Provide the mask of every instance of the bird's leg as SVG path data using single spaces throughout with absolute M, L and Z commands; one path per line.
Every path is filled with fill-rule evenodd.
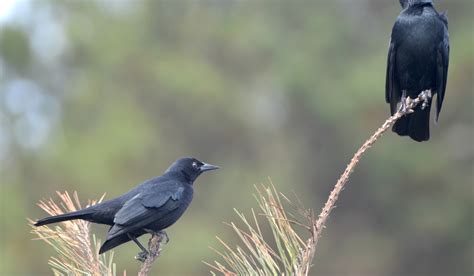
M 132 234 L 127 234 L 129 238 L 137 244 L 142 251 L 143 252 L 139 252 L 135 258 L 137 260 L 141 262 L 144 262 L 148 256 L 149 254 L 148 250 L 136 239 L 137 238 L 131 235 Z
M 163 243 L 166 244 L 170 241 L 169 237 L 166 232 L 166 231 L 163 230 L 159 231 L 155 231 L 148 229 L 144 229 L 146 232 L 152 235 L 156 235 L 161 237 L 165 239 L 164 240 Z
M 430 99 L 432 98 L 432 94 L 430 89 L 429 89 L 421 92 L 421 98 L 423 102 L 421 108 L 423 110 L 427 107 L 429 106 Z

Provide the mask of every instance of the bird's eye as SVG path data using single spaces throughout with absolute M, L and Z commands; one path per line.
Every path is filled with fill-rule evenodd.
M 193 168 L 197 168 L 198 166 L 196 162 L 193 162 L 192 165 Z

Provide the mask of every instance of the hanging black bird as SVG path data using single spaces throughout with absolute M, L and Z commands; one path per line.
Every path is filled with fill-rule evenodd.
M 405 97 L 415 98 L 423 91 L 428 91 L 429 98 L 423 106 L 419 105 L 414 109 L 414 113 L 406 115 L 395 123 L 393 131 L 402 136 L 408 136 L 419 142 L 429 140 L 429 121 L 431 105 L 431 95 L 437 94 L 436 115 L 436 122 L 441 110 L 446 88 L 449 59 L 449 50 L 448 21 L 445 13 L 438 13 L 433 6 L 432 0 L 399 0 L 403 8 L 393 27 L 388 55 L 386 78 L 386 102 L 390 104 L 392 116 L 397 110 L 397 105 L 401 102 L 401 108 L 405 108 Z
M 40 226 L 52 223 L 76 219 L 81 219 L 96 223 L 111 225 L 105 242 L 100 249 L 100 254 L 126 242 L 133 240 L 142 250 L 137 259 L 144 261 L 148 253 L 136 238 L 146 233 L 158 232 L 174 224 L 181 216 L 189 205 L 193 197 L 193 183 L 202 172 L 218 169 L 220 167 L 204 163 L 194 158 L 187 157 L 176 160 L 162 176 L 151 179 L 139 185 L 122 196 L 73 212 L 42 219 L 36 222 L 34 226 Z

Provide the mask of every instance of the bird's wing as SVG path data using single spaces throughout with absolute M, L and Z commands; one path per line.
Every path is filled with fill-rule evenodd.
M 443 21 L 443 22 L 447 29 L 448 27 L 448 19 L 447 15 L 448 13 L 449 12 L 445 11 L 439 14 L 440 19 Z
M 386 80 L 386 92 L 385 94 L 386 102 L 390 104 L 391 114 L 393 115 L 396 111 L 396 107 L 399 100 L 397 96 L 398 86 L 396 76 L 396 43 L 391 39 L 389 46 L 387 61 Z
M 150 191 L 141 192 L 126 202 L 122 208 L 117 212 L 114 218 L 114 226 L 109 231 L 107 239 L 142 228 L 158 218 L 165 213 L 169 212 L 179 207 L 178 201 L 181 197 L 185 189 L 176 182 L 171 181 L 169 182 L 161 183 L 155 187 Z
M 441 110 L 443 101 L 445 94 L 447 82 L 448 69 L 449 65 L 449 54 L 450 50 L 449 41 L 449 37 L 447 29 L 448 28 L 446 15 L 444 13 L 440 15 L 442 19 L 445 26 L 444 33 L 444 37 L 442 43 L 439 44 L 437 51 L 437 94 L 438 92 L 437 100 L 437 104 L 436 121 L 438 121 L 439 114 Z

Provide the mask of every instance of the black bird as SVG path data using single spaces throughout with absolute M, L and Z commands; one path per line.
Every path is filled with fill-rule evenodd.
M 146 181 L 120 197 L 103 202 L 78 211 L 45 218 L 36 222 L 35 227 L 68 220 L 79 219 L 101 224 L 111 225 L 105 242 L 100 249 L 100 254 L 126 242 L 133 240 L 142 250 L 137 259 L 144 260 L 148 253 L 136 238 L 146 233 L 153 233 L 158 232 L 174 224 L 186 210 L 193 198 L 193 183 L 201 173 L 219 168 L 218 166 L 207 164 L 191 157 L 186 157 L 177 160 L 167 169 L 163 175 Z
M 395 123 L 393 131 L 402 136 L 408 136 L 419 142 L 429 140 L 429 123 L 431 100 L 431 94 L 437 94 L 436 117 L 437 122 L 441 110 L 446 88 L 449 59 L 449 47 L 448 24 L 446 13 L 438 13 L 435 9 L 431 0 L 399 0 L 403 8 L 393 27 L 388 55 L 386 78 L 386 102 L 390 104 L 392 116 L 397 110 L 397 104 L 401 102 L 401 108 L 405 108 L 405 97 L 416 98 L 422 91 L 427 91 L 428 99 L 422 106 L 418 106 L 414 109 L 414 113 L 406 115 Z

